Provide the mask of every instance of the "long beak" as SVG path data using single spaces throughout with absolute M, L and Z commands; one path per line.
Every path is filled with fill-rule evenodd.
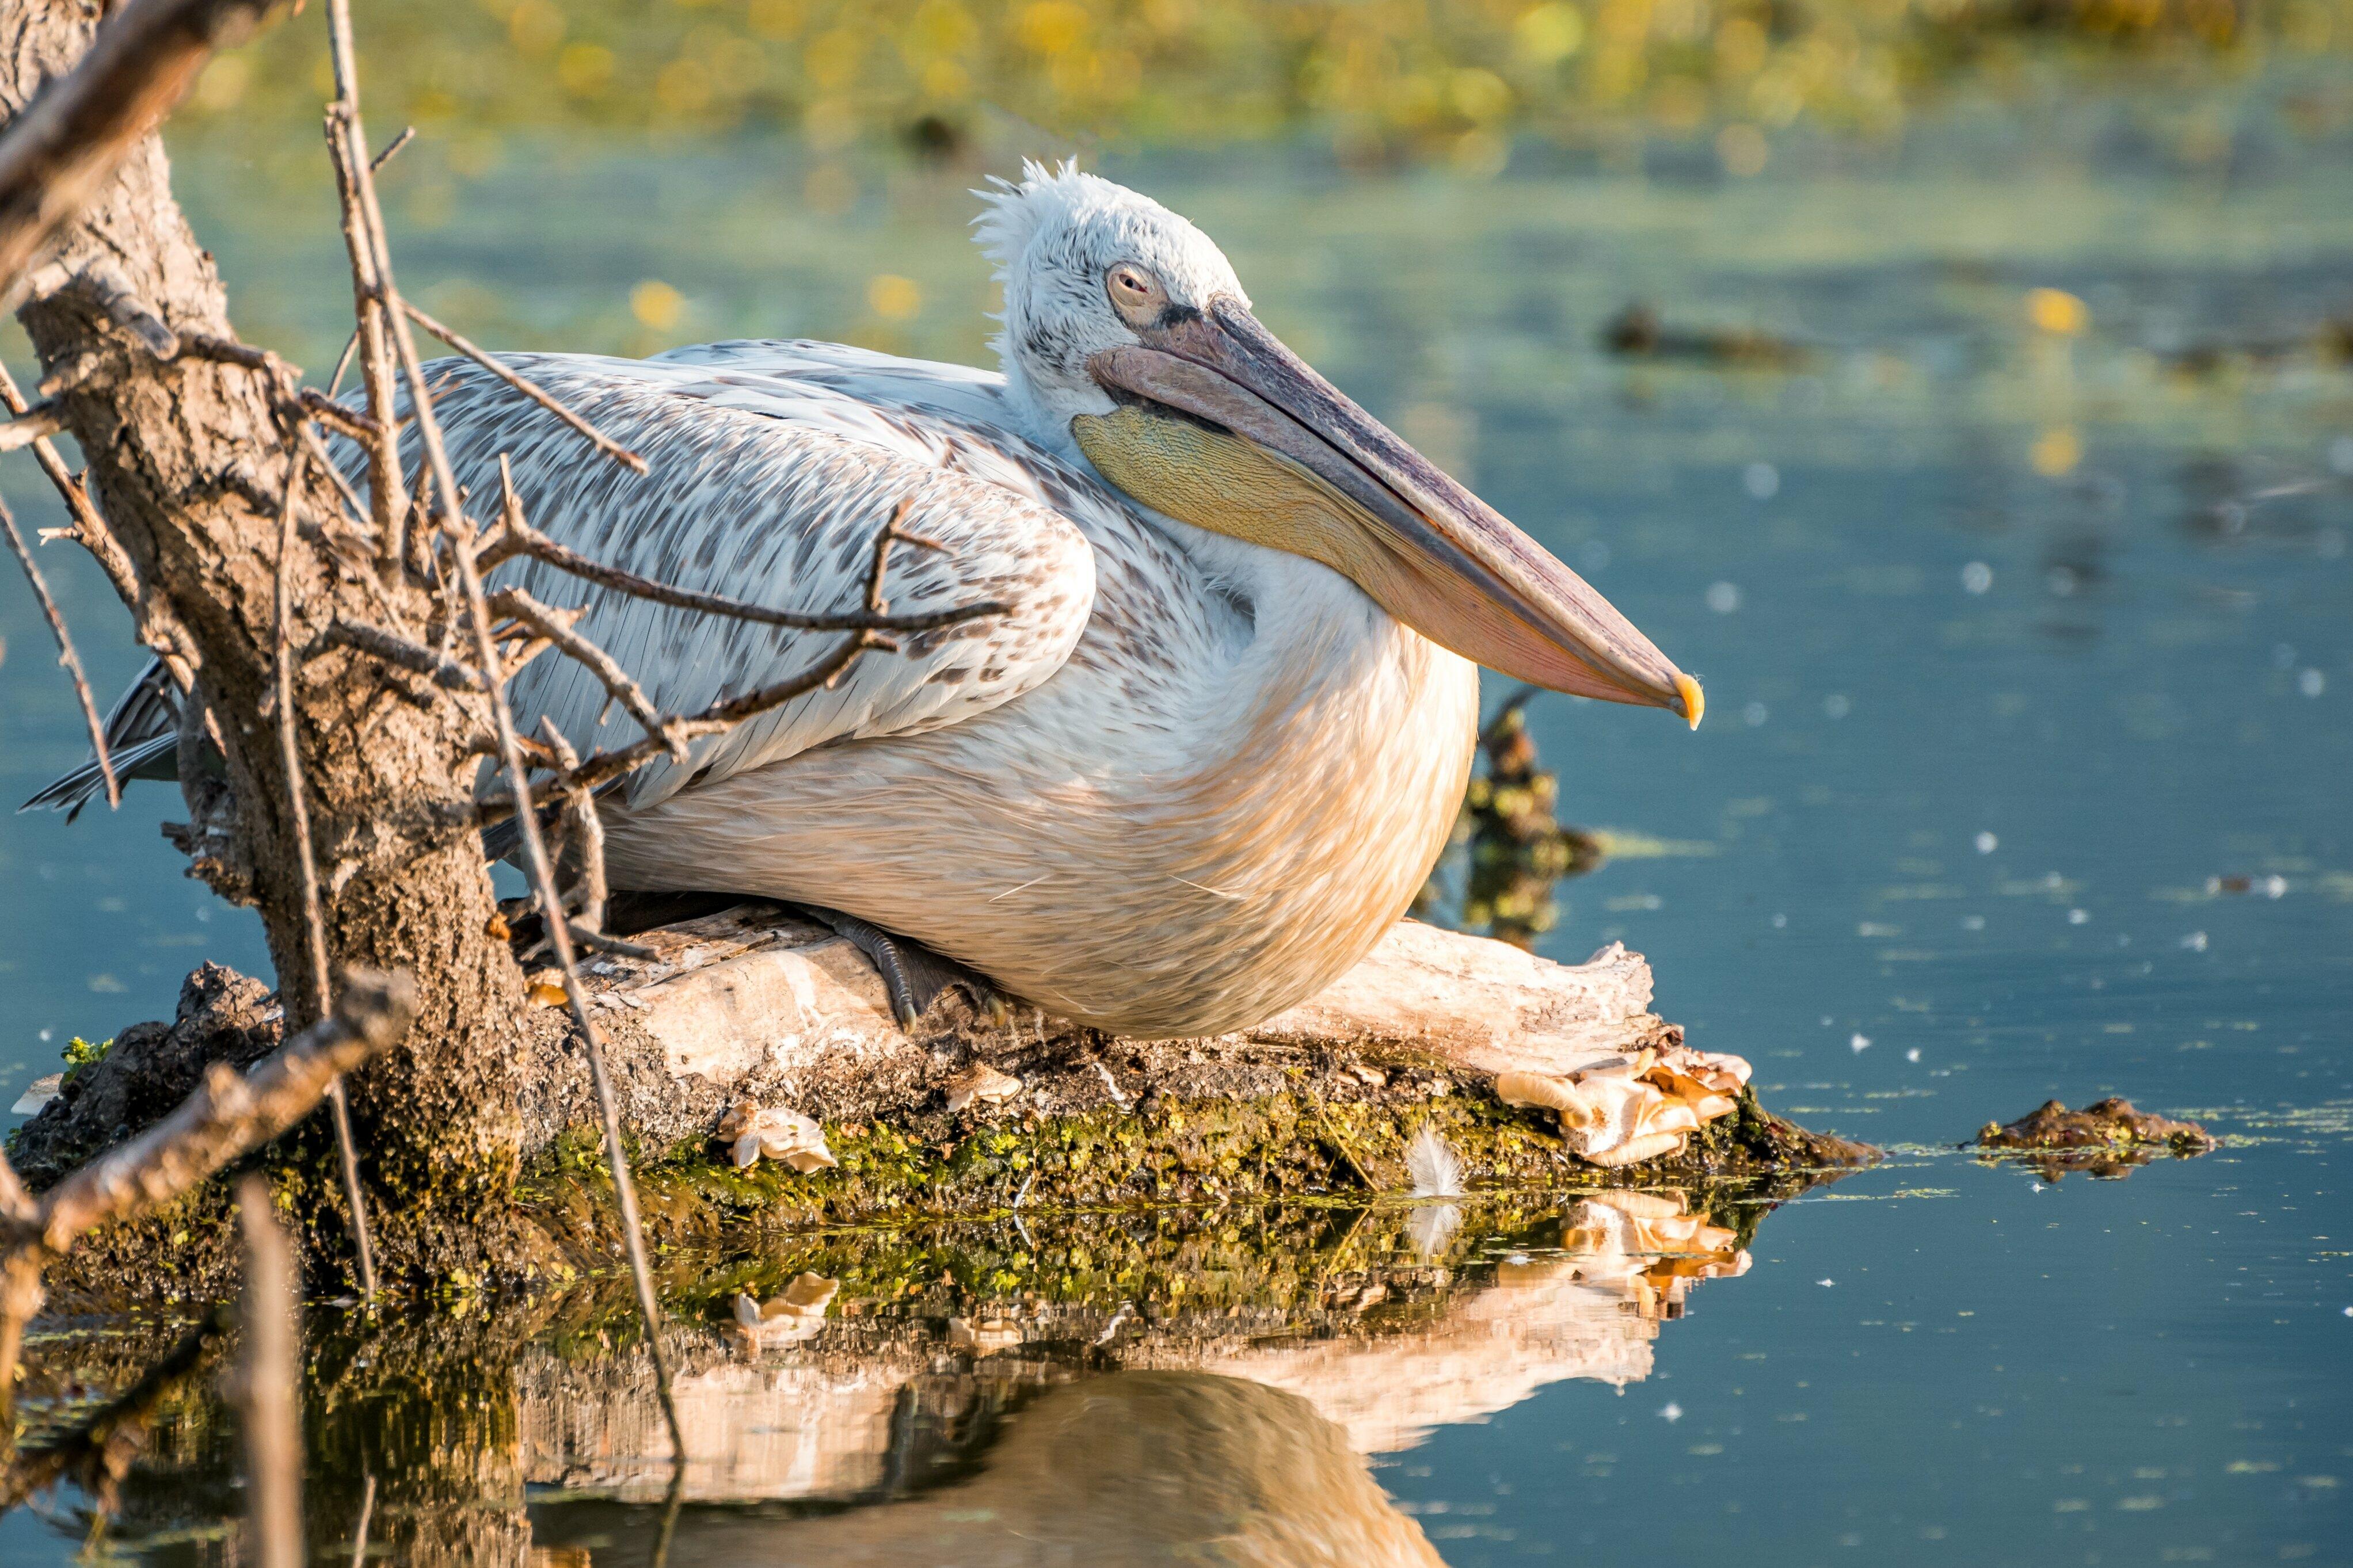
M 1416 630 L 1468 658 L 1547 689 L 1608 700 L 1662 707 L 1698 723 L 1704 706 L 1700 689 L 1588 584 L 1318 375 L 1234 300 L 1222 299 L 1143 333 L 1145 343 L 1092 355 L 1089 368 L 1101 383 L 1225 428 L 1300 468 L 1356 504 L 1351 510 L 1367 527 L 1369 549 L 1349 551 L 1349 574 L 1386 609 Z

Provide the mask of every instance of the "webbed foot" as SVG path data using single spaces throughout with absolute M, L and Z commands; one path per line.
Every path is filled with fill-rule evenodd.
M 954 986 L 963 988 L 977 1011 L 1000 1028 L 1010 1021 L 1011 1000 L 982 975 L 911 939 L 896 935 L 855 916 L 818 906 L 802 906 L 807 913 L 857 946 L 873 963 L 882 978 L 893 1016 L 902 1030 L 913 1030 L 941 994 Z

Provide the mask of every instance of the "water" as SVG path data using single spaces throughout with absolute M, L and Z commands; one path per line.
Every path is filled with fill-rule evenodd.
M 2243 90 L 2227 157 L 2191 161 L 2164 102 L 2089 101 L 2038 115 L 1957 108 L 1897 151 L 1799 145 L 1756 181 L 1727 184 L 1662 152 L 1645 179 L 1532 155 L 1501 183 L 1336 179 L 1276 153 L 1113 164 L 1221 238 L 1271 326 L 1590 578 L 1708 689 L 1710 721 L 1694 736 L 1651 713 L 1543 700 L 1531 719 L 1572 821 L 1609 830 L 1614 858 L 1563 891 L 1556 957 L 1620 936 L 1657 964 L 1662 1012 L 1755 1062 L 1768 1104 L 1896 1152 L 1886 1165 L 1786 1203 L 1746 1238 L 1747 1269 L 1693 1288 L 1687 1318 L 1644 1317 L 1628 1270 L 1689 1255 L 1683 1239 L 1473 1206 L 1441 1275 L 1413 1254 L 1403 1217 L 1170 1215 L 1148 1247 L 1100 1218 L 911 1240 L 897 1253 L 682 1263 L 675 1308 L 720 1453 L 680 1521 L 675 1561 L 1053 1561 L 990 1532 L 1043 1521 L 1085 1561 L 1168 1561 L 1171 1532 L 1255 1508 L 1293 1562 L 1359 1524 L 1388 1542 L 1335 1561 L 1421 1561 L 1404 1520 L 1450 1564 L 1589 1560 L 2011 1563 L 2353 1562 L 2353 1279 L 2346 1194 L 2353 974 L 2353 374 L 2308 355 L 2195 374 L 2169 357 L 2197 344 L 2294 337 L 2353 305 L 2353 143 L 2296 109 L 2312 84 L 2266 78 Z M 968 177 L 896 173 L 840 219 L 809 216 L 796 148 L 749 142 L 629 156 L 522 145 L 470 174 L 423 145 L 394 200 L 413 284 L 483 341 L 633 351 L 724 334 L 818 332 L 963 359 L 981 353 L 984 273 L 957 238 Z M 637 1562 L 661 1517 L 622 1303 L 607 1299 L 398 1330 L 362 1357 L 318 1362 L 375 1401 L 375 1417 L 314 1410 L 319 1548 L 348 1555 L 363 1456 L 407 1517 L 469 1521 L 506 1553 L 528 1532 L 559 1562 Z M 260 963 L 253 925 L 181 879 L 151 789 L 116 820 L 2 819 L 0 1088 L 50 1069 L 63 1038 L 164 1014 L 195 958 Z M 346 303 L 315 176 L 212 163 L 190 148 L 180 176 L 251 333 L 325 365 Z M 2114 1092 L 2210 1123 L 2226 1147 L 2111 1182 L 1982 1165 L 1949 1148 L 1987 1121 Z M 214 1561 L 234 1458 L 200 1401 L 129 1487 L 121 1537 L 160 1561 Z M 80 753 L 78 725 L 19 584 L 0 586 L 0 785 L 21 795 Z M 1806 349 L 1787 371 L 1612 361 L 1594 344 L 1601 322 L 1638 298 L 1679 327 L 1760 327 Z M 806 1265 L 842 1282 L 815 1338 L 755 1352 L 729 1338 L 732 1268 L 765 1300 Z M 69 560 L 53 570 L 102 686 L 131 668 L 102 583 Z M 62 1563 L 79 1527 L 70 1513 L 0 1519 L 0 1557 Z M 1173 1279 L 1242 1310 L 1229 1346 L 1176 1309 Z M 1543 1278 L 1610 1248 L 1635 1253 L 1569 1305 Z M 2032 327 L 2031 289 L 2064 289 L 2089 313 L 2080 337 Z M 0 477 L 27 522 L 56 521 L 26 465 Z M 1123 1300 L 1141 1296 L 1167 1318 L 1093 1344 Z M 1690 1194 L 1692 1207 L 1753 1222 L 1757 1194 Z M 883 272 L 917 285 L 912 319 L 881 315 Z M 426 1429 L 459 1433 L 480 1467 L 458 1477 Z M 1103 1421 L 1076 1469 L 1039 1455 Z M 566 1420 L 607 1444 L 587 1458 L 548 1443 Z M 469 1376 L 398 1382 L 438 1354 Z M 983 1356 L 995 1315 L 1026 1342 Z

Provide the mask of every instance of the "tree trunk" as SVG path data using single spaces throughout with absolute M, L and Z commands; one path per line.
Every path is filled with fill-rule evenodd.
M 469 801 L 471 769 L 459 766 L 470 733 L 490 727 L 483 701 L 419 700 L 409 682 L 344 649 L 297 660 L 297 740 L 311 816 L 331 962 L 411 973 L 421 1005 L 406 1042 L 349 1086 L 379 1251 L 392 1272 L 431 1272 L 495 1261 L 496 1225 L 517 1172 L 520 977 L 495 921 L 493 890 L 473 833 L 448 826 Z M 102 368 L 58 395 L 55 405 L 86 457 L 96 500 L 142 584 L 178 623 L 198 666 L 196 710 L 227 759 L 226 778 L 188 786 L 191 870 L 229 899 L 259 906 L 292 1027 L 310 1021 L 315 987 L 274 703 L 275 570 L 289 461 L 269 374 L 189 351 L 161 361 L 108 311 L 96 290 L 69 285 L 26 303 L 18 313 L 47 372 L 94 355 Z M 182 339 L 234 339 L 220 279 L 173 197 L 164 147 L 151 135 L 48 252 L 67 275 L 107 266 Z M 300 651 L 337 615 L 419 627 L 430 613 L 425 595 L 303 543 L 295 551 L 290 643 Z M 0 12 L 0 109 L 12 121 L 45 81 L 66 72 L 88 47 L 100 11 L 69 0 L 22 0 Z M 315 470 L 301 488 L 302 516 L 332 516 L 337 500 Z

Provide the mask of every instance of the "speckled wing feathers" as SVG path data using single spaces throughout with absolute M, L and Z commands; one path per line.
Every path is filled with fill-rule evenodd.
M 503 451 L 533 526 L 585 554 L 657 580 L 780 608 L 816 613 L 860 608 L 878 533 L 904 507 L 903 528 L 943 543 L 944 551 L 894 544 L 885 587 L 892 610 L 908 613 L 996 599 L 1010 612 L 903 638 L 900 654 L 870 653 L 836 683 L 694 746 L 684 768 L 659 761 L 631 778 L 627 804 L 640 808 L 668 797 L 691 780 L 716 780 L 830 742 L 939 729 L 988 710 L 1051 678 L 1077 642 L 1095 599 L 1094 557 L 1082 532 L 1047 499 L 1088 482 L 1068 472 L 1031 475 L 1043 454 L 1007 453 L 976 429 L 902 402 L 870 402 L 839 386 L 774 372 L 802 368 L 782 354 L 754 364 L 718 350 L 649 363 L 553 355 L 510 355 L 509 364 L 648 458 L 651 474 L 640 479 L 596 457 L 574 435 L 475 366 L 447 362 L 429 367 L 458 479 L 476 497 L 494 496 Z M 658 605 L 585 584 L 535 561 L 502 566 L 492 584 L 516 584 L 549 604 L 588 607 L 579 627 L 632 673 L 663 710 L 687 713 L 784 679 L 820 659 L 840 635 L 776 628 Z M 636 728 L 587 671 L 551 654 L 529 666 L 512 689 L 520 722 L 549 716 L 582 752 L 629 742 Z M 942 390 L 980 415 L 994 394 L 979 372 L 963 385 L 950 373 Z M 889 361 L 912 392 L 934 368 Z

